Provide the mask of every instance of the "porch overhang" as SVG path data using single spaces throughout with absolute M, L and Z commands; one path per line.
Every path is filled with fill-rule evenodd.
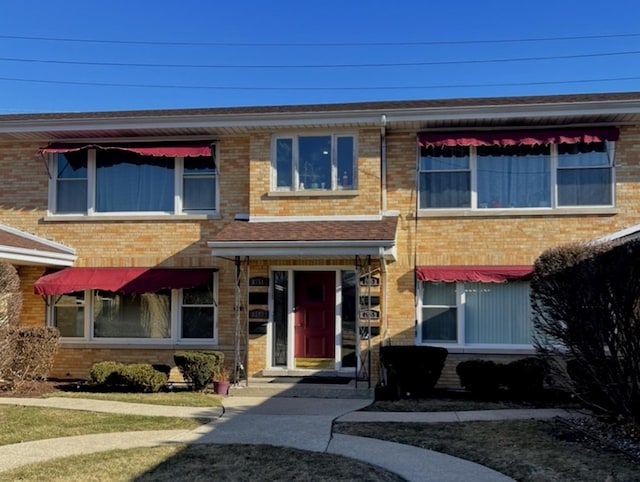
M 234 221 L 228 225 L 206 244 L 212 249 L 212 255 L 221 257 L 244 256 L 263 258 L 342 258 L 356 256 L 370 256 L 389 261 L 396 261 L 396 238 L 397 216 L 383 216 L 377 219 L 364 220 L 360 219 L 349 220 L 344 218 L 328 220 L 266 221 L 260 222 Z
M 208 246 L 212 249 L 212 255 L 221 257 L 246 256 L 256 258 L 336 258 L 356 256 L 369 256 L 386 259 L 388 261 L 396 261 L 396 250 L 395 243 L 382 242 L 378 243 L 363 243 L 353 242 L 349 243 L 339 242 L 285 242 L 255 242 L 251 243 L 241 242 L 209 242 Z

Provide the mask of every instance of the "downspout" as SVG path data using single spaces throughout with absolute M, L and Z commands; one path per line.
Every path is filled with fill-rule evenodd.
M 380 123 L 381 123 L 380 132 L 380 165 L 381 187 L 381 212 L 383 216 L 386 213 L 387 209 L 387 156 L 386 133 L 387 118 L 385 114 L 382 113 Z

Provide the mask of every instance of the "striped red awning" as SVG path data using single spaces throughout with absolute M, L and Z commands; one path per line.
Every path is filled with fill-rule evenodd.
M 189 288 L 206 284 L 211 281 L 214 268 L 198 269 L 166 268 L 68 268 L 43 276 L 34 283 L 34 290 L 36 294 L 45 295 L 56 295 L 92 289 L 132 294 L 151 293 L 164 289 L 174 289 Z
M 525 279 L 533 273 L 533 266 L 525 266 L 416 266 L 417 279 L 421 281 L 444 282 L 487 282 L 500 283 L 513 280 Z
M 210 142 L 201 142 L 197 143 L 175 144 L 152 144 L 74 144 L 55 143 L 40 149 L 41 153 L 65 153 L 77 151 L 90 148 L 108 150 L 122 150 L 136 153 L 144 156 L 163 157 L 208 157 L 212 156 L 212 148 Z

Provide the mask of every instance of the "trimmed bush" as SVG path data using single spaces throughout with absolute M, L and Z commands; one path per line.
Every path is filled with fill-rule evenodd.
M 125 387 L 133 391 L 152 392 L 156 392 L 166 385 L 168 379 L 167 375 L 159 371 L 149 364 L 126 364 L 110 361 L 94 363 L 90 371 L 90 381 L 99 386 L 107 388 Z
M 119 375 L 124 364 L 118 362 L 108 361 L 95 363 L 91 368 L 89 374 L 89 381 L 94 384 L 99 385 L 115 385 L 122 384 L 123 382 Z
M 149 392 L 156 392 L 166 385 L 168 378 L 165 374 L 155 369 L 149 364 L 130 364 L 124 366 L 121 370 L 120 374 L 125 382 L 125 384 L 136 391 Z
M 422 346 L 385 346 L 380 348 L 380 355 L 381 365 L 386 369 L 386 385 L 375 392 L 378 399 L 419 398 L 427 396 L 434 388 L 441 375 L 448 352 L 445 348 Z
M 224 360 L 224 353 L 217 351 L 179 351 L 174 354 L 174 360 L 184 379 L 193 385 L 194 390 L 201 391 L 212 382 L 213 376 L 220 368 Z
M 468 360 L 459 363 L 456 367 L 456 372 L 460 379 L 461 386 L 473 393 L 486 396 L 495 394 L 498 390 L 501 383 L 501 370 L 503 366 L 489 360 Z
M 510 391 L 517 395 L 524 396 L 534 396 L 542 394 L 545 376 L 545 363 L 538 358 L 529 357 L 513 361 L 502 368 L 502 382 L 506 387 Z

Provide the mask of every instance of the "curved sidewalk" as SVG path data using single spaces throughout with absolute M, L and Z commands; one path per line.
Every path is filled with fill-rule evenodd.
M 368 404 L 371 400 L 292 398 L 229 397 L 224 400 L 224 410 L 217 408 L 176 407 L 66 398 L 30 399 L 0 398 L 0 404 L 6 404 L 156 416 L 173 416 L 195 418 L 210 418 L 215 420 L 190 431 L 181 430 L 134 432 L 78 436 L 28 442 L 0 447 L 0 471 L 68 455 L 92 453 L 107 450 L 171 444 L 196 443 L 200 444 L 223 443 L 267 444 L 342 455 L 385 468 L 411 481 L 457 482 L 462 481 L 512 481 L 509 477 L 483 466 L 443 454 L 406 445 L 366 438 L 331 433 L 332 422 L 406 422 L 429 423 L 454 421 L 547 418 L 559 415 L 569 415 L 565 410 L 504 410 L 490 411 L 417 413 L 397 412 L 357 412 Z

